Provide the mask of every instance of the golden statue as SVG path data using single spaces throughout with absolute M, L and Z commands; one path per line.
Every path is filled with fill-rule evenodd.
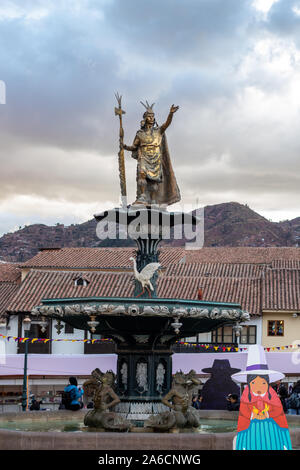
M 134 204 L 153 205 L 169 205 L 181 201 L 180 193 L 173 170 L 170 158 L 165 132 L 173 120 L 173 115 L 180 107 L 172 105 L 166 122 L 159 127 L 156 122 L 153 110 L 154 103 L 150 106 L 146 100 L 146 104 L 141 102 L 146 109 L 141 122 L 141 127 L 137 132 L 131 147 L 122 143 L 122 148 L 132 152 L 132 157 L 137 160 L 137 196 Z

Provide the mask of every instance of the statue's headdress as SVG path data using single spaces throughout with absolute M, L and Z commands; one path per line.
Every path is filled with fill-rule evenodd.
M 146 99 L 146 104 L 144 104 L 141 100 L 140 103 L 146 108 L 146 112 L 153 112 L 153 107 L 155 103 L 152 103 L 151 107 L 147 100 Z

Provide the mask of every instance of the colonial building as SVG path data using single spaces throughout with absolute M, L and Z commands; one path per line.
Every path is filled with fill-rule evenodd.
M 185 250 L 181 248 L 169 248 L 163 247 L 161 253 L 162 271 L 158 281 L 157 291 L 159 297 L 197 299 L 201 289 L 202 300 L 240 303 L 243 309 L 250 313 L 251 321 L 244 325 L 239 341 L 241 345 L 260 343 L 267 347 L 288 345 L 297 340 L 300 335 L 300 317 L 295 317 L 300 311 L 300 250 L 296 248 L 251 248 L 246 247 L 228 248 L 204 248 L 200 250 Z M 5 310 L 10 313 L 8 328 L 10 336 L 24 337 L 23 319 L 44 298 L 115 296 L 132 297 L 134 282 L 130 257 L 135 253 L 133 248 L 62 248 L 41 250 L 36 256 L 19 266 L 2 264 L 1 287 L 6 300 L 2 302 L 2 315 Z M 95 352 L 112 352 L 112 345 L 82 343 L 76 342 L 66 344 L 62 342 L 30 343 L 30 352 L 54 354 L 69 353 L 79 354 Z M 66 325 L 64 331 L 58 335 L 54 325 L 48 324 L 46 330 L 41 331 L 41 326 L 32 322 L 30 336 L 37 338 L 62 339 L 85 339 L 91 337 L 90 333 L 75 330 Z M 184 339 L 184 342 L 196 344 L 201 343 L 233 344 L 238 341 L 232 328 L 227 326 L 214 332 Z M 24 352 L 24 344 L 10 343 L 8 353 Z M 4 322 L 0 332 L 5 335 Z M 185 346 L 178 346 L 178 350 L 185 350 Z
M 114 346 L 111 342 L 92 343 L 81 341 L 101 338 L 65 324 L 59 335 L 55 323 L 42 326 L 32 320 L 29 333 L 24 331 L 23 321 L 42 300 L 48 298 L 68 298 L 117 296 L 132 297 L 134 293 L 134 280 L 132 266 L 129 260 L 134 253 L 132 248 L 64 248 L 42 250 L 30 260 L 18 266 L 14 264 L 0 264 L 0 334 L 11 337 L 9 341 L 0 339 L 1 350 L 7 355 L 0 365 L 0 393 L 20 395 L 22 384 L 24 343 L 13 339 L 26 336 L 53 341 L 27 343 L 30 355 L 29 364 L 29 388 L 33 393 L 57 398 L 57 392 L 62 389 L 68 375 L 77 375 L 80 384 L 94 367 L 113 368 L 115 363 Z M 275 348 L 275 352 L 270 353 L 270 360 L 281 361 L 281 369 L 287 373 L 287 382 L 300 379 L 300 370 L 297 349 L 285 348 L 295 343 L 300 345 L 300 248 L 204 248 L 196 251 L 162 247 L 160 257 L 162 270 L 157 283 L 158 297 L 196 299 L 201 295 L 202 300 L 238 303 L 251 314 L 251 320 L 243 326 L 239 339 L 231 326 L 226 326 L 213 332 L 183 339 L 175 346 L 173 364 L 179 368 L 192 367 L 201 375 L 201 369 L 212 365 L 213 357 L 223 358 L 227 354 L 216 352 L 209 354 L 196 354 L 206 350 L 207 345 L 216 345 L 226 351 L 226 346 L 245 347 L 259 342 L 268 348 Z M 230 354 L 231 365 L 239 366 L 245 362 L 246 353 L 242 351 L 237 354 Z

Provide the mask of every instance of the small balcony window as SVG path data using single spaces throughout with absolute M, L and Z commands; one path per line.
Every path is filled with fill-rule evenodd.
M 66 323 L 65 326 L 65 334 L 73 334 L 74 332 L 74 327 Z
M 284 321 L 282 320 L 269 320 L 268 323 L 268 336 L 284 336 Z
M 90 282 L 86 279 L 82 277 L 79 277 L 74 280 L 75 286 L 81 286 L 86 287 L 89 283 Z

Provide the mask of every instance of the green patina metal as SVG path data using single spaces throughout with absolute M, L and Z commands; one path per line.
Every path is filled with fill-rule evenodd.
M 89 330 L 92 319 L 95 328 L 94 333 L 111 339 L 115 342 L 118 359 L 117 367 L 118 383 L 118 392 L 124 400 L 140 400 L 145 401 L 158 400 L 161 393 L 165 393 L 170 389 L 172 380 L 172 345 L 181 338 L 192 336 L 197 334 L 211 331 L 225 324 L 235 324 L 249 320 L 249 315 L 241 309 L 239 304 L 182 299 L 154 298 L 84 297 L 78 298 L 43 299 L 42 304 L 34 309 L 32 315 L 39 317 L 43 316 L 63 321 L 78 329 Z M 140 388 L 137 382 L 136 373 L 140 364 L 144 364 L 148 371 L 147 386 L 145 390 Z M 156 373 L 159 363 L 163 366 L 165 373 L 163 389 L 159 392 L 157 388 Z M 122 372 L 125 363 L 128 373 L 127 386 L 123 387 Z
M 117 343 L 122 341 L 118 340 L 118 335 L 128 340 L 137 334 L 142 335 L 171 335 L 166 344 L 170 344 L 180 337 L 193 336 L 198 333 L 207 332 L 226 324 L 231 324 L 249 320 L 249 315 L 241 309 L 240 304 L 191 300 L 187 299 L 157 299 L 102 297 L 82 297 L 78 298 L 42 299 L 42 305 L 33 310 L 33 314 L 49 316 L 62 320 L 79 329 L 89 330 L 88 321 L 92 315 L 99 323 L 94 332 L 114 339 Z M 176 319 L 181 323 L 180 332 L 176 333 L 172 324 Z

